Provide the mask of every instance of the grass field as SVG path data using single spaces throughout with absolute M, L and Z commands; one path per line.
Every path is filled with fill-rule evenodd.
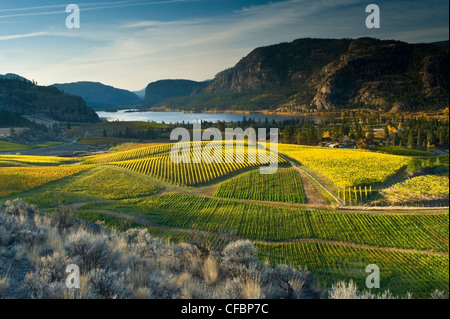
M 130 141 L 130 139 L 126 139 L 111 137 L 84 137 L 82 138 L 76 142 L 76 144 L 83 145 L 91 145 L 96 146 L 103 145 L 107 145 L 119 143 L 123 143 L 125 141 Z
M 13 143 L 8 142 L 0 140 L 0 152 L 18 151 L 27 150 L 31 149 L 32 147 L 26 145 Z
M 0 152 L 5 152 L 18 151 L 29 150 L 39 148 L 51 147 L 60 145 L 63 143 L 61 142 L 49 142 L 42 144 L 32 145 L 28 145 L 12 143 L 0 140 Z
M 221 197 L 256 200 L 265 201 L 274 201 L 294 203 L 305 203 L 306 200 L 300 176 L 294 169 L 280 169 L 274 174 L 262 175 L 257 171 L 248 172 L 232 178 L 220 184 L 214 196 Z
M 158 130 L 162 130 L 166 129 L 170 126 L 166 124 L 157 123 L 141 122 L 131 122 L 115 121 L 111 122 L 103 121 L 102 122 L 90 124 L 73 124 L 71 130 L 74 136 L 86 136 L 86 131 L 89 137 L 102 138 L 105 130 L 108 137 L 112 137 L 116 132 L 117 134 L 120 130 L 124 135 L 127 129 L 127 128 L 132 130 L 136 132 L 139 131 L 148 131 L 149 129 Z
M 342 188 L 356 186 L 368 186 L 386 181 L 386 179 L 395 174 L 410 161 L 410 158 L 403 156 L 398 156 L 367 151 L 363 150 L 345 149 L 339 149 L 280 144 L 279 147 L 279 152 L 288 156 L 294 159 L 300 163 L 317 171 L 334 183 L 335 187 Z

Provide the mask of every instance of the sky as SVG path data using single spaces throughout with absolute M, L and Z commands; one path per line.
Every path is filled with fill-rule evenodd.
M 199 81 L 213 78 L 219 72 L 234 65 L 256 47 L 292 41 L 299 38 L 346 38 L 371 37 L 400 40 L 412 43 L 449 40 L 449 0 L 274 0 L 121 0 L 67 0 L 72 2 L 53 0 L 0 0 L 0 74 L 15 73 L 44 85 L 82 81 L 95 81 L 116 87 L 135 91 L 145 88 L 148 83 L 162 79 L 189 79 Z M 372 3 L 380 7 L 380 29 L 370 29 L 366 28 L 366 6 Z M 67 29 L 66 24 L 66 6 L 72 3 L 80 7 L 80 28 Z

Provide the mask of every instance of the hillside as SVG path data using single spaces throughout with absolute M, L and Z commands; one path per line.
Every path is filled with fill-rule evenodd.
M 135 93 L 125 90 L 116 88 L 96 82 L 74 82 L 76 83 L 56 84 L 51 85 L 65 92 L 82 97 L 85 101 L 87 105 L 95 109 L 101 109 L 104 107 L 127 105 L 131 105 L 143 102 Z
M 151 106 L 160 101 L 170 98 L 184 96 L 188 96 L 199 92 L 207 86 L 209 82 L 199 82 L 187 80 L 161 80 L 159 81 L 153 82 L 148 85 L 145 92 L 144 106 Z
M 64 262 L 77 264 L 85 275 L 97 267 L 113 271 L 112 278 L 138 279 L 140 284 L 126 281 L 125 285 L 133 295 L 139 286 L 149 288 L 152 298 L 175 298 L 166 294 L 170 291 L 195 287 L 196 296 L 218 298 L 213 292 L 242 291 L 240 282 L 231 290 L 229 279 L 235 281 L 242 273 L 244 280 L 251 280 L 255 298 L 280 298 L 266 283 L 277 291 L 280 283 L 289 284 L 290 274 L 307 269 L 324 292 L 351 281 L 356 289 L 366 289 L 367 264 L 380 266 L 380 289 L 370 291 L 378 296 L 422 298 L 433 296 L 448 298 L 449 276 L 449 246 L 448 207 L 370 206 L 375 201 L 379 203 L 380 189 L 397 198 L 408 191 L 423 195 L 437 194 L 423 191 L 433 185 L 448 189 L 448 177 L 435 178 L 430 176 L 414 180 L 401 175 L 403 162 L 413 160 L 417 156 L 397 156 L 364 150 L 338 149 L 280 144 L 279 155 L 289 160 L 274 174 L 260 175 L 256 167 L 247 169 L 238 163 L 249 153 L 249 148 L 234 148 L 231 163 L 187 163 L 173 164 L 168 158 L 172 144 L 150 144 L 146 147 L 139 143 L 133 149 L 83 157 L 62 157 L 11 155 L 0 155 L 0 226 L 0 236 L 9 240 L 0 240 L 5 257 L 0 268 L 0 279 L 7 277 L 15 286 L 5 289 L 6 297 L 14 297 L 26 272 L 15 273 L 16 265 L 34 261 L 36 285 L 29 285 L 25 291 L 44 298 L 49 290 L 30 289 L 60 284 L 44 276 L 49 265 L 42 257 L 52 258 L 53 251 L 62 254 Z M 71 227 L 57 222 L 70 222 L 70 216 L 114 230 L 114 236 L 108 236 L 106 228 L 93 238 L 84 232 L 74 238 Z M 237 268 L 231 268 L 226 258 L 232 247 L 246 239 L 245 251 L 232 249 Z M 442 173 L 448 174 L 448 159 L 430 155 L 432 160 Z M 47 222 L 40 221 L 25 202 L 50 213 Z M 103 246 L 124 254 L 108 254 L 111 258 L 98 258 Z M 164 270 L 162 281 L 155 281 L 156 269 Z M 336 188 L 343 182 L 353 188 L 343 192 Z M 136 252 L 132 243 L 133 239 L 143 239 Z M 106 262 L 99 265 L 89 262 L 91 256 Z M 200 148 L 193 147 L 188 156 L 200 153 Z M 205 276 L 202 269 L 212 270 L 213 276 Z M 211 257 L 215 258 L 207 269 L 204 263 Z M 59 233 L 43 226 L 58 226 Z M 290 287 L 305 287 L 303 280 Z M 198 183 L 193 179 L 208 179 L 207 183 Z M 86 253 L 82 259 L 78 258 L 76 251 Z M 285 285 L 286 298 L 293 297 Z M 190 278 L 196 281 L 181 287 Z M 173 280 L 177 281 L 175 288 L 169 285 Z M 71 247 L 88 247 L 77 251 Z M 204 143 L 201 152 L 209 147 Z M 143 280 L 144 276 L 151 276 L 148 281 Z M 248 257 L 257 263 L 248 263 Z M 152 258 L 147 262 L 141 258 Z
M 300 39 L 292 42 L 257 48 L 231 68 L 218 73 L 212 82 L 202 91 L 187 97 L 166 100 L 157 104 L 169 108 L 258 110 L 265 109 L 283 111 L 330 111 L 346 108 L 364 108 L 383 111 L 400 111 L 433 110 L 446 108 L 449 102 L 449 82 L 448 43 L 443 45 L 427 44 L 410 44 L 398 41 L 361 38 L 356 40 L 348 39 Z
M 20 80 L 28 82 L 32 82 L 27 79 L 19 75 L 11 73 L 6 73 L 8 74 L 2 75 L 0 73 L 0 79 L 13 79 Z
M 0 79 L 0 110 L 3 110 L 17 113 L 21 115 L 33 115 L 44 116 L 59 121 L 82 122 L 95 122 L 99 121 L 97 114 L 90 108 L 86 104 L 82 98 L 64 93 L 53 87 L 38 86 L 32 83 L 23 80 L 9 79 Z

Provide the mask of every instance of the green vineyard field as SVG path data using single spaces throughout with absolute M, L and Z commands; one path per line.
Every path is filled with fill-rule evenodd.
M 260 258 L 274 264 L 289 264 L 299 268 L 306 268 L 311 271 L 324 287 L 331 287 L 332 284 L 342 280 L 348 281 L 352 278 L 361 290 L 366 290 L 365 281 L 368 275 L 364 270 L 369 264 L 377 264 L 380 269 L 380 290 L 376 289 L 371 290 L 375 293 L 388 290 L 394 294 L 406 297 L 406 292 L 411 292 L 414 298 L 430 298 L 431 293 L 437 289 L 445 291 L 449 285 L 449 256 L 430 255 L 421 253 L 389 251 L 376 249 L 355 247 L 324 243 L 305 243 L 268 244 L 257 244 L 259 251 Z
M 162 225 L 176 228 L 201 230 L 220 233 L 231 233 L 241 238 L 266 241 L 283 241 L 307 238 L 343 242 L 348 242 L 379 247 L 389 247 L 405 249 L 432 250 L 439 252 L 448 252 L 449 220 L 449 214 L 382 214 L 360 213 L 343 213 L 331 211 L 318 211 L 299 209 L 274 207 L 256 204 L 238 202 L 227 199 L 217 199 L 176 193 L 137 200 L 129 200 L 107 203 L 94 203 L 85 205 L 82 209 L 107 209 L 133 215 L 138 215 L 152 222 Z
M 154 195 L 163 189 L 156 181 L 150 179 L 146 176 L 113 166 L 103 166 L 93 167 L 85 165 L 86 166 L 75 166 L 85 171 L 78 174 L 55 181 L 50 184 L 46 184 L 28 191 L 21 193 L 20 197 L 26 201 L 36 205 L 41 208 L 47 208 L 83 202 L 110 199 L 118 199 L 135 198 Z
M 222 177 L 234 172 L 246 169 L 252 167 L 261 166 L 262 164 L 257 156 L 256 161 L 249 160 L 248 152 L 250 148 L 244 143 L 234 143 L 232 153 L 228 154 L 226 150 L 228 142 L 211 144 L 217 146 L 221 153 L 221 163 L 216 163 L 215 161 L 209 162 L 205 161 L 202 157 L 202 153 L 208 143 L 202 142 L 201 146 L 193 146 L 190 150 L 189 157 L 183 157 L 182 163 L 176 163 L 172 160 L 168 146 L 155 146 L 148 148 L 127 151 L 117 154 L 117 157 L 109 157 L 109 159 L 116 159 L 121 161 L 108 162 L 108 164 L 125 168 L 134 171 L 180 186 L 193 186 L 202 184 Z M 278 162 L 282 165 L 286 163 L 285 160 L 277 156 Z M 197 164 L 194 160 L 197 156 L 200 160 Z M 136 158 L 129 160 L 123 160 L 130 157 Z M 149 156 L 148 153 L 153 153 L 154 155 Z M 129 155 L 122 156 L 124 152 Z M 93 161 L 89 160 L 85 163 L 90 163 Z M 242 151 L 238 148 L 242 145 Z
M 295 145 L 279 144 L 279 152 L 292 158 L 304 165 L 318 171 L 327 178 L 334 183 L 336 187 L 341 188 L 357 186 L 368 186 L 383 182 L 391 176 L 397 173 L 400 169 L 408 164 L 410 158 L 403 156 L 399 156 L 372 152 L 363 150 L 345 149 L 337 149 L 321 147 L 312 147 Z
M 256 200 L 265 201 L 273 201 L 293 203 L 305 203 L 306 199 L 300 175 L 294 169 L 280 169 L 274 174 L 262 175 L 257 171 L 248 172 L 232 178 L 220 184 L 214 196 L 221 197 Z

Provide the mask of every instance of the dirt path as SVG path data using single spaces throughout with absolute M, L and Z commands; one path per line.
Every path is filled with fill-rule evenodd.
M 280 154 L 279 155 L 283 158 L 296 170 L 300 173 L 304 175 L 301 175 L 309 178 L 302 178 L 302 180 L 305 179 L 303 180 L 309 179 L 309 182 L 313 184 L 314 187 L 321 187 L 335 202 L 340 204 L 342 205 L 344 204 L 342 200 L 333 194 L 333 192 L 327 187 L 317 179 L 308 172 L 300 167 L 290 159 Z M 323 196 L 322 196 L 319 191 L 319 195 L 323 198 Z
M 296 169 L 296 171 L 300 174 L 305 194 L 307 201 L 305 201 L 309 204 L 320 206 L 325 206 L 329 203 L 325 200 L 320 192 L 310 179 L 303 171 Z
M 371 249 L 375 249 L 383 251 L 390 251 L 402 253 L 416 253 L 430 255 L 449 257 L 449 253 L 432 251 L 433 250 L 421 250 L 407 249 L 388 247 L 381 247 L 354 243 L 320 239 L 314 238 L 301 238 L 299 239 L 295 239 L 275 242 L 259 240 L 252 240 L 254 243 L 266 245 L 270 245 L 284 243 L 323 243 L 335 245 L 340 245 L 348 247 Z M 96 212 L 133 221 L 145 226 L 158 228 L 163 230 L 181 232 L 190 234 L 193 230 L 182 228 L 172 227 L 152 222 L 140 216 L 133 216 L 109 210 L 93 210 L 91 211 Z M 203 235 L 212 235 L 223 236 L 222 234 L 208 231 L 197 231 L 197 232 Z M 243 239 L 248 239 L 237 236 L 232 236 L 232 239 L 236 240 Z M 228 233 L 226 239 L 230 239 Z

